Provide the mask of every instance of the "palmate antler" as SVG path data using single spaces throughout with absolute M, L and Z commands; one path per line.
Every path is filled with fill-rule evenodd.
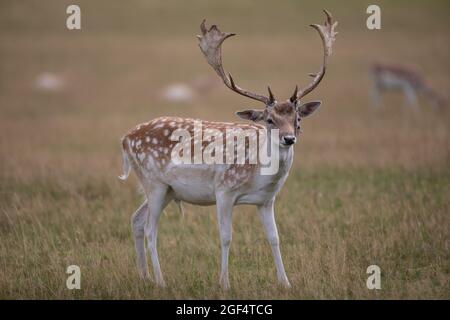
M 269 97 L 253 93 L 241 88 L 235 84 L 234 80 L 230 74 L 226 75 L 222 65 L 221 52 L 221 46 L 224 40 L 236 34 L 232 33 L 224 33 L 219 30 L 216 25 L 213 25 L 207 30 L 204 19 L 200 27 L 202 34 L 197 36 L 200 41 L 199 46 L 209 63 L 220 77 L 228 88 L 244 96 L 263 102 L 268 106 L 274 104 L 275 99 L 269 87 L 268 86 L 269 93 Z
M 291 102 L 295 96 L 297 101 L 315 89 L 320 82 L 324 77 L 329 57 L 332 53 L 332 46 L 334 41 L 337 34 L 334 30 L 338 23 L 339 22 L 333 22 L 332 16 L 327 10 L 323 10 L 326 15 L 326 20 L 324 25 L 313 24 L 309 26 L 314 28 L 318 31 L 320 36 L 322 40 L 324 51 L 323 62 L 321 68 L 319 72 L 315 74 L 310 74 L 313 78 L 313 80 L 308 86 L 301 90 L 297 92 L 297 87 L 293 95 L 291 98 Z
M 230 73 L 226 75 L 222 65 L 221 52 L 221 46 L 226 38 L 236 35 L 233 33 L 224 33 L 219 30 L 216 25 L 212 25 L 208 30 L 205 24 L 205 19 L 200 26 L 202 34 L 197 36 L 200 41 L 198 45 L 209 63 L 220 77 L 228 88 L 242 95 L 262 102 L 269 107 L 275 103 L 275 98 L 269 86 L 269 97 L 253 93 L 243 89 L 236 85 Z M 333 31 L 338 22 L 333 22 L 331 14 L 325 9 L 326 19 L 324 25 L 312 24 L 311 26 L 318 31 L 323 43 L 324 51 L 323 62 L 320 71 L 315 74 L 309 74 L 315 79 L 306 87 L 299 91 L 297 86 L 294 92 L 290 99 L 292 103 L 297 101 L 315 89 L 325 75 L 328 59 L 332 52 L 332 47 L 337 32 Z

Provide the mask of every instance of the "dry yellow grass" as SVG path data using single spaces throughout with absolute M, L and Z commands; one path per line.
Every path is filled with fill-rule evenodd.
M 365 27 L 365 1 L 309 3 L 285 0 L 281 3 L 237 1 L 221 2 L 132 1 L 125 5 L 121 2 L 80 1 L 83 17 L 82 32 L 68 32 L 64 26 L 66 1 L 2 2 L 0 13 L 0 289 L 0 298 L 278 298 L 449 298 L 450 222 L 450 111 L 431 109 L 424 100 L 419 114 L 411 114 L 397 94 L 387 95 L 382 110 L 369 110 L 367 66 L 374 60 L 402 61 L 418 65 L 437 90 L 449 93 L 448 2 L 438 1 L 429 4 L 416 1 L 381 2 L 384 29 L 370 32 Z M 321 8 L 328 8 L 340 22 L 338 40 L 326 79 L 310 99 L 321 98 L 324 104 L 317 114 L 304 122 L 304 133 L 296 147 L 296 163 L 276 205 L 284 261 L 293 287 L 289 292 L 277 287 L 273 261 L 253 207 L 236 208 L 230 266 L 231 292 L 224 293 L 218 288 L 219 240 L 213 208 L 188 207 L 184 218 L 170 205 L 161 219 L 159 237 L 160 262 L 169 288 L 161 290 L 138 280 L 129 218 L 142 200 L 132 180 L 122 184 L 116 177 L 121 168 L 120 137 L 133 125 L 164 114 L 196 117 L 211 120 L 234 120 L 234 111 L 254 104 L 220 87 L 191 103 L 173 104 L 158 99 L 158 91 L 168 83 L 188 80 L 197 75 L 212 74 L 197 47 L 195 36 L 202 17 L 217 23 L 225 30 L 240 33 L 225 46 L 224 63 L 244 87 L 260 91 L 270 82 L 277 96 L 288 97 L 296 83 L 304 84 L 320 62 L 320 41 L 307 24 L 322 21 Z M 33 87 L 35 77 L 46 70 L 63 75 L 68 84 L 58 93 L 41 92 Z M 366 267 L 372 263 L 382 267 L 382 290 L 372 292 L 366 288 Z M 82 267 L 82 290 L 67 291 L 65 268 L 72 263 Z

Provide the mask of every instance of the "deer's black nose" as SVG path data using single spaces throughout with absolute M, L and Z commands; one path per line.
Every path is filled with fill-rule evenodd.
M 296 137 L 291 135 L 287 135 L 289 136 L 284 136 L 283 139 L 283 143 L 286 145 L 291 145 L 295 143 L 296 141 Z

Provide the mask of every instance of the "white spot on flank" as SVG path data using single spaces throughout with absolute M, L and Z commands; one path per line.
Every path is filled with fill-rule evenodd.
M 158 144 L 158 140 L 155 138 L 153 138 L 152 141 L 153 144 Z
M 150 137 L 147 136 L 145 140 L 147 143 L 150 141 Z
M 164 129 L 163 133 L 164 133 L 165 136 L 168 136 L 169 134 L 169 130 L 168 129 Z

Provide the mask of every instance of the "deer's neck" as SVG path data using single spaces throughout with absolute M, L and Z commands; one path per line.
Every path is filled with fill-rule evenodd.
M 288 148 L 280 148 L 278 160 L 278 169 L 274 174 L 264 175 L 259 172 L 253 176 L 249 184 L 245 184 L 242 189 L 237 190 L 238 195 L 237 197 L 236 204 L 253 204 L 260 205 L 272 200 L 273 200 L 281 189 L 286 180 L 293 161 L 293 147 Z
M 269 192 L 273 192 L 273 195 L 276 195 L 283 185 L 287 178 L 293 162 L 294 150 L 293 146 L 287 148 L 283 147 L 279 147 L 278 166 L 277 170 L 273 174 L 263 175 L 259 175 L 256 181 L 260 188 L 265 189 Z M 275 159 L 271 161 L 276 161 Z
M 280 145 L 275 147 L 278 149 L 279 155 L 279 168 L 278 173 L 274 175 L 274 179 L 281 179 L 283 176 L 287 176 L 292 165 L 294 153 L 294 147 L 292 146 L 288 147 L 284 147 Z M 268 138 L 267 143 L 268 144 L 267 148 L 270 149 L 272 136 L 268 134 Z
M 281 147 L 279 149 L 279 167 L 278 174 L 274 175 L 274 179 L 276 180 L 280 180 L 287 177 L 288 174 L 291 168 L 293 161 L 294 151 L 294 147 L 292 146 L 287 148 Z

